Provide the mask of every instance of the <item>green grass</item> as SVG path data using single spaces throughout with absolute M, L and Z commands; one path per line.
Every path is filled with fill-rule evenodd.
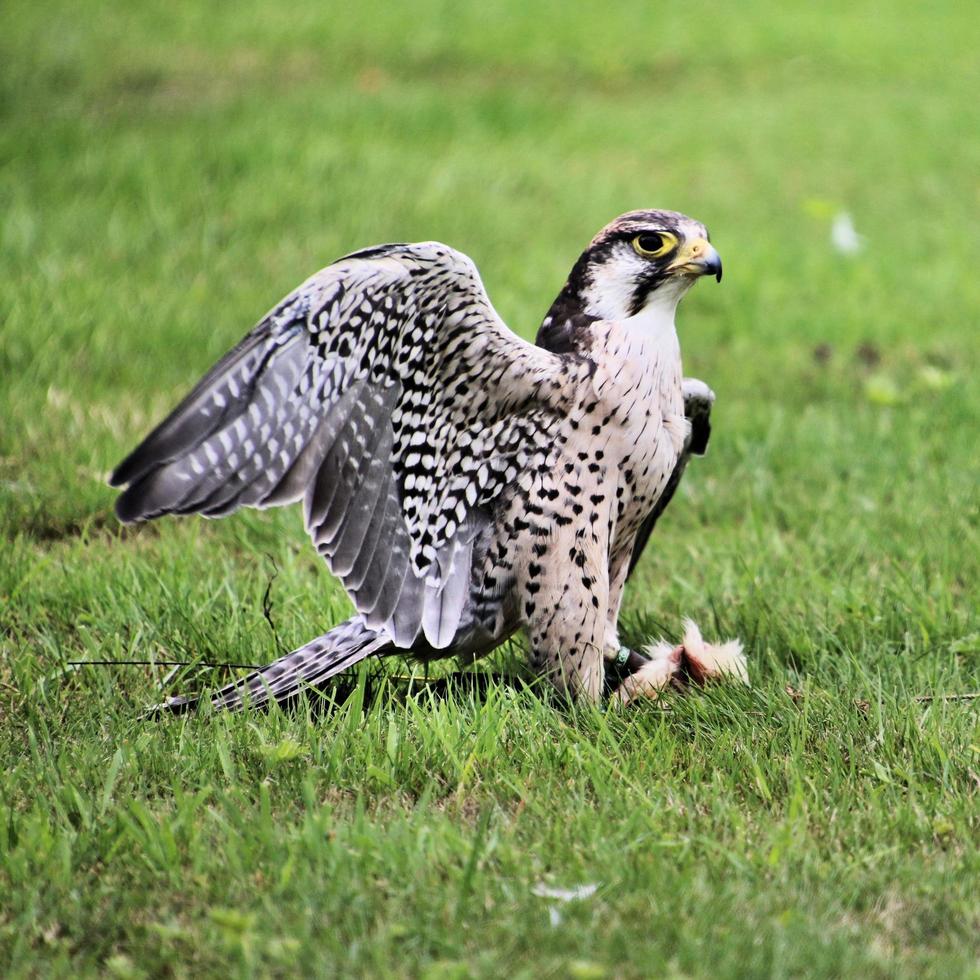
M 5 3 L 0 48 L 0 966 L 3 976 L 257 975 L 942 977 L 978 975 L 978 702 L 943 697 L 978 690 L 978 224 L 977 66 L 972 4 L 533 4 L 337 4 Z M 747 643 L 754 684 L 618 714 L 558 710 L 532 693 L 494 685 L 487 697 L 381 685 L 325 713 L 138 721 L 139 706 L 158 698 L 165 668 L 66 669 L 67 660 L 200 657 L 257 663 L 324 630 L 349 608 L 304 539 L 297 513 L 283 511 L 119 529 L 104 476 L 138 438 L 277 298 L 337 254 L 377 241 L 439 238 L 473 255 L 504 318 L 529 337 L 587 239 L 614 214 L 638 205 L 677 208 L 706 221 L 725 260 L 724 284 L 702 283 L 680 310 L 685 366 L 718 392 L 710 456 L 694 465 L 626 596 L 626 633 L 677 636 L 683 615 Z M 867 246 L 851 258 L 830 247 L 830 219 L 849 210 Z M 598 885 L 592 897 L 563 902 L 534 894 L 538 886 Z M 198 687 L 210 676 L 191 671 L 167 690 Z

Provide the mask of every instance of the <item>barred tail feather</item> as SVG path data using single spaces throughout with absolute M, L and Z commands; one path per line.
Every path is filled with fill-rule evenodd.
M 284 703 L 306 687 L 318 685 L 369 657 L 381 654 L 393 646 L 387 636 L 367 627 L 361 617 L 354 617 L 321 636 L 247 676 L 222 688 L 210 695 L 211 704 L 217 710 L 238 710 L 244 708 L 262 708 L 271 703 Z M 146 714 L 152 717 L 167 713 L 177 714 L 197 709 L 202 699 L 196 696 L 184 697 L 177 696 L 150 708 Z

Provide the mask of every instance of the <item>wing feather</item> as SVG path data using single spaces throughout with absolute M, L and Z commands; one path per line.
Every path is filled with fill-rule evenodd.
M 681 454 L 655 506 L 638 530 L 631 553 L 628 575 L 632 575 L 647 544 L 657 522 L 676 492 L 691 456 L 696 455 L 702 456 L 706 453 L 711 430 L 710 415 L 716 394 L 703 382 L 694 378 L 684 378 L 683 385 L 685 415 L 690 423 L 690 428 Z
M 321 552 L 329 556 L 331 571 L 345 580 L 351 573 L 371 529 L 373 519 L 379 502 L 383 503 L 382 495 L 387 492 L 385 478 L 393 442 L 393 437 L 390 426 L 385 426 L 366 467 L 357 493 L 337 535 L 329 544 L 321 546 Z
M 385 519 L 389 508 L 399 506 L 393 489 L 394 481 L 393 474 L 389 467 L 382 477 L 383 482 L 378 492 L 378 501 L 372 514 L 371 521 L 357 556 L 354 560 L 349 573 L 342 575 L 344 586 L 357 603 L 356 595 L 364 585 L 375 564 L 375 560 L 385 525 Z
M 224 357 L 112 475 L 113 486 L 126 486 L 116 505 L 123 521 L 145 520 L 169 513 L 228 514 L 242 506 L 274 506 L 303 499 L 307 530 L 332 571 L 338 575 L 369 627 L 387 630 L 399 646 L 410 646 L 420 634 L 436 649 L 449 645 L 460 622 L 468 593 L 473 538 L 488 509 L 517 473 L 519 455 L 548 450 L 554 438 L 562 358 L 520 340 L 496 316 L 470 259 L 438 243 L 376 247 L 350 256 L 318 272 L 272 310 L 238 346 Z

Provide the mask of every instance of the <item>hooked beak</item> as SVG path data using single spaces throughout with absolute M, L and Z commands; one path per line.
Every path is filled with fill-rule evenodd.
M 668 272 L 699 276 L 713 275 L 719 283 L 722 277 L 722 261 L 718 252 L 706 239 L 696 238 L 684 243 L 679 250 L 675 261 L 668 266 Z

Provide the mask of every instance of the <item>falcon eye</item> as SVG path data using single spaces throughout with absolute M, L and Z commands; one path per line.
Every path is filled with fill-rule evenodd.
M 666 255 L 677 246 L 677 238 L 669 232 L 646 232 L 636 236 L 632 241 L 633 249 L 643 258 L 657 258 Z

